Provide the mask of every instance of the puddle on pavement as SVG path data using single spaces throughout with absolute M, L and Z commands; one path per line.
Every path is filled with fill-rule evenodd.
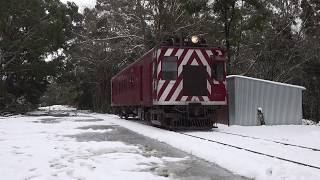
M 211 163 L 196 157 L 178 149 L 172 147 L 166 144 L 138 134 L 125 128 L 115 125 L 94 125 L 92 126 L 86 126 L 78 128 L 80 129 L 90 129 L 97 130 L 112 129 L 112 131 L 102 133 L 88 132 L 83 133 L 69 136 L 68 137 L 76 138 L 76 140 L 80 142 L 97 141 L 121 141 L 128 144 L 138 146 L 142 151 L 142 155 L 149 157 L 153 156 L 156 157 L 161 158 L 164 162 L 163 166 L 159 166 L 158 164 L 151 165 L 151 167 L 142 171 L 150 171 L 160 176 L 169 177 L 173 179 L 190 180 L 237 180 L 248 179 L 231 173 L 213 163 Z M 165 160 L 171 158 L 176 160 Z
M 89 118 L 83 119 L 79 119 L 71 120 L 73 119 L 69 120 L 69 119 L 65 117 L 66 118 L 54 117 L 50 117 L 46 118 L 42 118 L 36 121 L 34 121 L 32 122 L 39 123 L 59 123 L 64 120 L 68 121 L 81 122 L 96 122 L 103 121 L 103 119 L 92 119 L 94 118 L 90 119 Z
M 60 120 L 62 120 L 62 118 L 58 118 L 52 117 L 54 118 L 43 118 L 36 121 L 34 121 L 32 122 L 39 123 L 50 123 L 48 124 L 53 123 L 60 123 Z

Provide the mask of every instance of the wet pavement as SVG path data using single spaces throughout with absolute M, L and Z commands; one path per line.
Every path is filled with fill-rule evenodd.
M 84 126 L 79 129 L 108 130 L 102 133 L 100 132 L 87 132 L 79 134 L 68 136 L 71 137 L 76 138 L 76 140 L 80 142 L 97 141 L 99 142 L 104 141 L 121 141 L 127 144 L 132 145 L 138 146 L 141 151 L 142 155 L 148 157 L 153 156 L 165 159 L 165 165 L 160 167 L 156 163 L 154 166 L 147 169 L 144 171 L 149 171 L 158 175 L 174 179 L 189 180 L 243 180 L 247 178 L 236 175 L 224 169 L 213 163 L 211 163 L 201 159 L 165 144 L 144 136 L 138 134 L 125 128 L 115 125 L 94 125 L 90 126 Z M 52 119 L 47 119 L 42 122 L 45 123 L 50 123 L 50 121 L 57 122 L 56 120 Z M 102 121 L 99 119 L 90 119 L 84 122 L 92 121 Z

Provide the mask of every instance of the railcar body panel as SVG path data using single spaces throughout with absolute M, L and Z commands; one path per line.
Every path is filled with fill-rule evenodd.
M 112 78 L 111 82 L 112 86 L 112 90 L 111 94 L 112 98 L 111 106 L 152 106 L 152 71 L 153 49 L 148 52 L 141 58 L 124 69 Z

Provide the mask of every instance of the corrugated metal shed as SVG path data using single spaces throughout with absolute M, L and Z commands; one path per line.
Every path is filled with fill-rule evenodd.
M 229 106 L 229 121 L 230 125 L 239 125 L 248 126 L 261 125 L 258 116 L 258 108 L 261 108 L 263 113 L 264 119 L 266 125 L 283 125 L 294 124 L 298 125 L 302 123 L 302 91 L 306 89 L 301 86 L 292 85 L 243 76 L 233 75 L 227 77 L 228 100 Z

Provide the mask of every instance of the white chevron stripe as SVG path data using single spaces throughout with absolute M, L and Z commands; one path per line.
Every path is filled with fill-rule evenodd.
M 198 97 L 197 96 L 193 96 L 191 99 L 191 101 L 200 101 Z
M 207 89 L 210 94 L 211 94 L 211 85 L 208 79 L 207 82 Z
M 180 49 L 176 52 L 175 56 L 179 57 L 177 58 L 179 59 L 184 50 L 185 49 Z
M 178 68 L 178 77 L 180 75 L 183 69 L 183 65 L 187 64 L 188 61 L 194 50 L 188 50 L 188 51 L 185 56 L 180 65 Z
M 158 77 L 161 70 L 161 63 L 157 64 L 157 77 Z M 161 53 L 161 49 L 160 48 L 157 52 L 157 61 L 155 62 L 157 62 L 159 58 Z
M 206 66 L 206 69 L 209 75 L 211 76 L 211 71 L 210 66 L 205 58 L 200 50 L 196 50 L 196 52 L 202 63 L 202 64 Z
M 175 101 L 181 91 L 182 91 L 183 85 L 182 80 L 177 87 L 170 100 L 168 101 Z
M 161 49 L 158 49 L 157 54 L 157 60 L 158 60 L 161 53 Z
M 173 48 L 169 48 L 168 50 L 167 48 L 166 54 L 165 52 L 164 56 L 170 56 L 173 50 Z
M 165 81 L 161 80 L 160 79 L 157 85 L 157 95 L 158 95 L 160 90 L 164 84 Z
M 170 81 L 168 85 L 164 91 L 159 99 L 159 101 L 165 101 L 165 99 L 168 95 L 170 91 L 171 90 L 174 83 L 174 81 Z
M 210 58 L 211 55 L 213 55 L 213 52 L 210 50 L 206 50 L 206 52 Z M 213 84 L 218 84 L 219 82 L 215 80 L 213 80 Z M 221 52 L 221 51 L 220 50 L 220 52 Z
M 161 69 L 161 61 L 158 65 L 157 70 L 157 76 L 159 76 Z
M 203 65 L 209 65 L 207 61 L 200 50 L 196 50 L 196 52 Z
M 187 63 L 189 60 L 191 56 L 194 51 L 193 49 L 189 50 L 188 51 L 180 65 L 183 65 L 187 64 Z
M 198 62 L 194 59 L 193 58 L 191 65 L 199 65 Z
M 189 96 L 182 96 L 181 101 L 186 101 L 188 97 Z
M 208 96 L 202 96 L 205 102 L 208 102 L 209 100 Z

